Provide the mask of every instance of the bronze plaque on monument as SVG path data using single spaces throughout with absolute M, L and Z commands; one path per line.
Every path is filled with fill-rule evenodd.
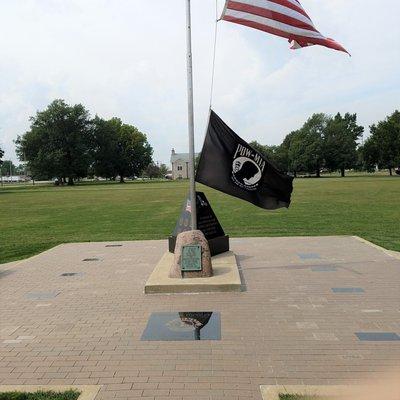
M 192 271 L 202 271 L 202 249 L 200 245 L 187 245 L 182 247 L 181 270 L 185 272 Z

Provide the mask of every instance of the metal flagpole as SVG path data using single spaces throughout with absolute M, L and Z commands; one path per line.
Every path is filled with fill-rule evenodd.
M 186 0 L 187 37 L 187 76 L 188 98 L 188 122 L 189 144 L 189 167 L 190 189 L 191 213 L 191 227 L 193 231 L 197 229 L 196 193 L 195 182 L 195 176 L 194 172 L 195 162 L 194 133 L 194 116 L 193 93 L 193 74 L 192 55 L 191 32 L 191 0 Z

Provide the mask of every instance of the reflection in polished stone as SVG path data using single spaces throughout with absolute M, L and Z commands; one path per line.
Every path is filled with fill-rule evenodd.
M 299 253 L 297 254 L 300 259 L 304 260 L 321 259 L 321 258 L 320 254 L 316 253 Z
M 345 287 L 341 288 L 332 288 L 332 292 L 335 293 L 363 293 L 365 292 L 363 288 L 355 287 Z
M 31 292 L 26 294 L 25 297 L 26 298 L 32 300 L 43 300 L 52 299 L 56 297 L 60 294 L 60 292 L 56 292 L 55 291 L 51 292 Z
M 357 332 L 356 335 L 360 341 L 372 341 L 376 342 L 385 341 L 400 341 L 400 337 L 397 333 L 389 332 Z
M 178 313 L 154 313 L 151 315 L 146 328 L 142 336 L 141 340 L 148 341 L 169 341 L 192 340 L 221 340 L 220 325 L 220 317 L 219 313 L 211 312 L 180 312 Z

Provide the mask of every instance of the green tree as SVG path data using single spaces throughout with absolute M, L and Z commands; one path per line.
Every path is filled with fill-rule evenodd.
M 288 152 L 288 158 L 291 170 L 298 172 L 302 171 L 310 173 L 315 173 L 319 178 L 321 169 L 324 165 L 324 135 L 327 125 L 330 120 L 330 117 L 321 113 L 319 114 L 314 114 L 303 126 L 300 130 L 292 132 L 290 138 L 290 146 Z
M 368 165 L 365 158 L 365 146 L 364 144 L 358 146 L 356 151 L 357 153 L 357 159 L 356 163 L 354 167 L 355 170 L 360 172 L 363 171 L 369 172 L 373 172 L 375 167 L 374 165 Z
M 298 133 L 298 131 L 294 131 L 290 133 L 289 133 L 284 139 L 282 143 L 279 147 L 278 154 L 279 152 L 279 158 L 282 165 L 282 170 L 286 172 L 292 172 L 294 176 L 297 176 L 297 170 L 295 169 L 291 159 L 290 158 L 290 149 L 293 139 Z
M 39 111 L 31 120 L 30 130 L 16 140 L 17 154 L 21 160 L 26 160 L 32 176 L 46 176 L 47 178 L 58 177 L 61 182 L 65 183 L 68 177 L 68 185 L 73 185 L 74 179 L 85 177 L 91 162 L 90 153 L 91 123 L 88 112 L 81 103 L 70 107 L 62 100 L 55 100 L 43 111 Z
M 377 157 L 378 149 L 376 145 L 373 140 L 367 139 L 363 145 L 359 147 L 358 152 L 359 150 L 359 158 L 360 170 L 370 172 L 374 172 L 377 167 Z
M 125 177 L 136 177 L 141 175 L 143 171 L 152 161 L 152 156 L 153 150 L 147 140 L 146 135 L 142 133 L 135 127 L 131 125 L 125 124 L 118 118 L 113 118 L 107 121 L 97 117 L 93 121 L 92 152 L 94 163 L 94 170 L 96 175 L 111 178 L 119 177 L 122 184 Z
M 18 164 L 20 165 L 16 166 L 16 174 L 19 175 L 25 175 L 25 174 L 27 171 L 26 165 L 24 164 Z
M 396 110 L 393 114 L 387 117 L 386 119 L 375 124 L 370 127 L 371 135 L 364 144 L 364 154 L 368 164 L 375 164 L 382 169 L 387 168 L 391 176 L 393 175 L 393 169 L 400 166 L 400 112 Z
M 162 177 L 165 177 L 166 174 L 167 176 L 168 172 L 168 168 L 165 164 L 161 163 L 159 167 L 160 167 L 160 169 Z
M 345 176 L 345 170 L 355 167 L 357 163 L 357 142 L 365 130 L 362 126 L 357 125 L 357 115 L 347 113 L 343 116 L 339 113 L 333 118 L 328 120 L 323 136 L 323 150 L 326 169 L 327 168 L 332 171 L 340 170 L 342 178 Z
M 258 141 L 254 141 L 249 144 L 261 154 L 277 168 L 283 171 L 287 171 L 287 165 L 284 158 L 284 154 L 282 152 L 281 146 L 273 146 L 263 145 L 257 142 Z
M 118 141 L 120 128 L 122 124 L 121 120 L 117 118 L 106 120 L 96 116 L 93 121 L 92 143 L 91 147 L 93 162 L 92 168 L 95 175 L 105 178 L 115 179 L 118 174 L 116 162 L 118 155 Z
M 253 141 L 249 143 L 251 147 L 252 147 L 261 154 L 265 157 L 271 160 L 272 152 L 270 146 L 266 145 L 263 145 L 256 141 Z
M 144 177 L 152 179 L 160 178 L 164 177 L 165 174 L 162 173 L 160 166 L 152 162 L 144 169 L 143 174 Z
M 17 175 L 17 168 L 11 160 L 4 160 L 1 165 L 1 174 L 4 176 L 8 176 Z

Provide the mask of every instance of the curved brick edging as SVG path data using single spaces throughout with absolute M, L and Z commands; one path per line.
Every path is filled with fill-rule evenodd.
M 358 236 L 351 236 L 359 241 L 366 244 L 374 248 L 382 251 L 386 254 L 392 257 L 400 260 L 400 252 L 395 251 L 386 249 L 387 248 L 382 247 L 371 242 Z

